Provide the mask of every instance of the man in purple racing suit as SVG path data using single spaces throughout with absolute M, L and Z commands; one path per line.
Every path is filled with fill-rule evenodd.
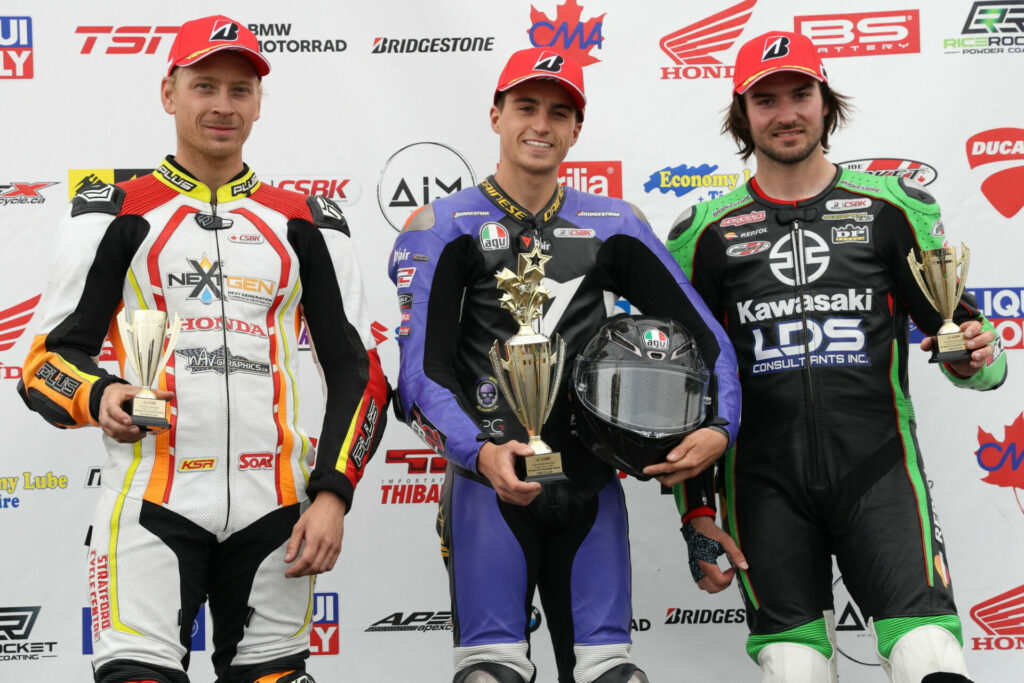
M 718 457 L 736 436 L 739 400 L 734 353 L 723 332 L 636 208 L 620 200 L 577 192 L 557 184 L 558 167 L 579 135 L 585 103 L 581 66 L 556 51 L 541 47 L 514 53 L 500 77 L 490 115 L 491 128 L 501 137 L 499 171 L 476 186 L 432 203 L 411 217 L 394 247 L 389 274 L 397 286 L 403 323 L 397 334 L 401 352 L 399 393 L 405 417 L 418 435 L 450 461 L 438 521 L 452 598 L 455 683 L 521 683 L 535 680 L 536 670 L 529 658 L 529 622 L 534 589 L 538 587 L 556 654 L 559 681 L 640 683 L 649 680 L 629 659 L 631 606 L 627 520 L 622 489 L 613 469 L 590 454 L 572 432 L 565 382 L 556 387 L 556 402 L 540 436 L 561 456 L 567 481 L 543 485 L 518 479 L 515 461 L 534 452 L 524 443 L 526 434 L 497 386 L 488 351 L 495 340 L 503 343 L 518 330 L 513 316 L 501 307 L 495 274 L 505 266 L 515 272 L 520 255 L 531 254 L 534 265 L 545 264 L 544 284 L 552 293 L 543 315 L 542 332 L 564 338 L 570 363 L 622 296 L 645 313 L 676 319 L 695 336 L 706 363 L 715 372 L 706 424 L 682 440 L 665 462 L 644 471 L 670 485 L 697 473 Z

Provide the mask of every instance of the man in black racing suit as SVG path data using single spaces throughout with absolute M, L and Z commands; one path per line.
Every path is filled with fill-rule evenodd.
M 706 466 L 723 451 L 738 423 L 738 387 L 730 344 L 638 210 L 621 200 L 581 193 L 557 184 L 558 167 L 579 133 L 584 109 L 581 66 L 545 47 L 514 53 L 499 81 L 490 124 L 502 139 L 499 171 L 476 186 L 437 201 L 412 216 L 393 248 L 390 273 L 397 286 L 403 324 L 397 333 L 401 352 L 399 395 L 412 429 L 450 461 L 439 516 L 443 555 L 449 572 L 455 644 L 455 683 L 519 683 L 535 680 L 537 672 L 529 657 L 530 610 L 535 586 L 539 590 L 556 654 L 560 682 L 641 683 L 648 679 L 629 659 L 631 604 L 627 521 L 622 489 L 613 469 L 589 453 L 571 431 L 566 382 L 572 371 L 567 366 L 541 437 L 561 456 L 568 481 L 544 485 L 519 481 L 513 461 L 534 452 L 524 443 L 526 434 L 498 389 L 488 352 L 495 340 L 504 342 L 519 330 L 512 315 L 501 307 L 495 274 L 505 266 L 514 272 L 522 258 L 545 268 L 544 284 L 552 294 L 545 311 L 544 333 L 564 337 L 570 362 L 613 309 L 619 294 L 646 313 L 677 319 L 691 331 L 717 380 L 706 426 L 687 436 L 666 462 L 650 473 L 671 482 L 681 480 L 684 469 Z
M 726 123 L 745 157 L 757 156 L 757 174 L 746 185 L 721 198 L 687 209 L 671 230 L 668 247 L 736 345 L 743 395 L 743 420 L 736 446 L 724 460 L 725 518 L 731 538 L 712 525 L 714 511 L 677 493 L 699 585 L 713 593 L 729 584 L 736 570 L 718 571 L 705 547 L 709 538 L 721 541 L 735 563 L 745 558 L 750 568 L 738 572 L 749 616 L 748 654 L 763 667 L 765 683 L 816 683 L 836 680 L 831 555 L 835 554 L 846 588 L 871 623 L 883 667 L 895 683 L 918 683 L 926 676 L 965 675 L 960 624 L 953 601 L 941 532 L 937 524 L 918 447 L 907 375 L 908 315 L 928 334 L 934 334 L 942 321 L 914 279 L 907 255 L 943 246 L 944 232 L 938 205 L 928 193 L 898 177 L 878 177 L 840 169 L 826 160 L 827 136 L 846 115 L 845 100 L 830 90 L 816 48 L 802 34 L 771 32 L 750 41 L 740 49 L 735 74 L 735 98 Z M 966 296 L 955 313 L 971 357 L 941 366 L 953 384 L 988 391 L 1005 380 L 1005 357 L 991 325 Z

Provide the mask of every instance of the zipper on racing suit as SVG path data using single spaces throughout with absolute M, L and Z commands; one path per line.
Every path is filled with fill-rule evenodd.
M 803 354 L 805 365 L 801 374 L 804 387 L 805 414 L 807 421 L 807 442 L 812 451 L 810 455 L 810 487 L 815 490 L 822 490 L 825 486 L 820 464 L 821 450 L 815 403 L 815 393 L 812 369 L 810 341 L 814 336 L 810 334 L 807 312 L 803 304 L 808 294 L 804 245 L 805 230 L 800 226 L 800 221 L 813 222 L 818 211 L 814 208 L 808 207 L 803 209 L 780 212 L 779 219 L 791 223 L 790 231 L 792 251 L 794 259 L 794 288 L 799 304 L 802 333 Z
M 230 453 L 231 431 L 231 403 L 229 350 L 227 333 L 228 329 L 226 306 L 226 280 L 223 269 L 223 261 L 221 255 L 219 237 L 219 228 L 222 227 L 219 221 L 215 221 L 213 230 L 218 262 L 220 266 L 221 293 L 220 300 L 222 323 L 222 339 L 224 350 L 224 373 L 226 408 L 226 418 L 225 468 L 226 505 L 224 531 L 228 529 L 231 511 L 231 473 Z M 211 198 L 211 211 L 213 216 L 217 217 L 217 202 L 215 193 Z

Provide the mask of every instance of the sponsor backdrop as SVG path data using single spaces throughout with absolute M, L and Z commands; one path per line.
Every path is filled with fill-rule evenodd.
M 273 66 L 246 159 L 265 183 L 335 199 L 347 215 L 361 257 L 384 368 L 395 379 L 401 311 L 385 270 L 396 231 L 416 207 L 479 181 L 496 169 L 497 139 L 486 123 L 492 88 L 507 55 L 530 44 L 565 48 L 584 64 L 590 105 L 582 134 L 562 172 L 563 182 L 578 189 L 622 197 L 642 207 L 662 238 L 683 208 L 731 190 L 751 174 L 719 131 L 738 43 L 773 28 L 802 31 L 819 44 L 835 89 L 856 99 L 853 126 L 835 135 L 830 159 L 873 173 L 906 175 L 939 197 L 951 242 L 965 241 L 974 251 L 968 282 L 1010 349 L 1011 376 L 1005 387 L 988 395 L 955 390 L 915 351 L 911 369 L 922 445 L 959 604 L 969 665 L 977 681 L 1014 682 L 1024 664 L 1024 420 L 1022 416 L 1024 188 L 1024 0 L 839 0 L 829 3 L 777 0 L 685 2 L 602 0 L 480 2 L 277 3 L 261 0 L 185 10 L 178 6 L 139 2 L 51 3 L 6 0 L 0 18 L 0 93 L 4 152 L 0 158 L 0 525 L 4 542 L 0 588 L 0 678 L 7 680 L 85 680 L 93 626 L 88 612 L 87 567 L 102 598 L 108 567 L 87 558 L 83 542 L 99 489 L 103 451 L 98 430 L 59 432 L 26 411 L 14 391 L 34 327 L 56 223 L 73 193 L 95 181 L 120 181 L 146 172 L 174 148 L 173 122 L 159 107 L 158 86 L 170 44 L 180 23 L 208 7 L 251 24 Z M 446 582 L 433 525 L 444 465 L 407 427 L 393 420 L 358 492 L 339 565 L 317 583 L 310 669 L 322 681 L 445 681 L 450 675 L 451 628 Z M 672 501 L 654 482 L 627 481 L 634 567 L 634 654 L 655 681 L 756 681 L 759 671 L 743 652 L 744 612 L 737 589 L 712 597 L 697 591 L 689 576 Z M 837 573 L 836 606 L 843 681 L 882 681 L 863 615 L 852 605 Z M 204 611 L 193 628 L 195 680 L 209 680 L 210 622 Z M 542 629 L 533 641 L 540 681 L 554 681 L 550 646 Z M 310 359 L 305 368 L 307 424 L 317 421 L 319 382 Z M 211 317 L 188 324 L 243 329 L 252 322 Z

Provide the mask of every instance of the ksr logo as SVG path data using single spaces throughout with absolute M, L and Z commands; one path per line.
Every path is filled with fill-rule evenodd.
M 104 54 L 155 54 L 164 38 L 176 36 L 179 26 L 135 26 L 77 26 L 75 33 L 86 36 L 80 52 L 80 54 L 92 54 L 98 42 L 102 39 L 101 45 L 105 46 Z
M 1024 504 L 1021 500 L 1021 489 L 1024 489 L 1024 470 L 1021 466 L 1024 459 L 1024 413 L 1020 413 L 1013 423 L 1004 428 L 1004 439 L 999 439 L 985 431 L 979 426 L 977 436 L 979 447 L 975 453 L 978 465 L 987 472 L 982 481 L 996 486 L 1012 488 L 1019 506 L 1024 513 Z
M 531 43 L 536 47 L 556 47 L 582 66 L 586 66 L 601 61 L 590 53 L 593 48 L 601 49 L 603 45 L 603 37 L 602 33 L 604 14 L 589 19 L 585 22 L 581 21 L 583 7 L 574 0 L 567 0 L 562 5 L 556 5 L 556 17 L 552 19 L 531 5 L 530 18 L 533 23 L 528 32 Z
M 989 163 L 1020 161 L 1024 160 L 1024 128 L 999 128 L 980 132 L 967 140 L 966 149 L 969 164 L 972 169 Z M 1024 194 L 1021 190 L 1024 185 L 1024 165 L 1017 165 L 996 172 L 989 176 L 982 182 L 981 191 L 998 212 L 1008 219 L 1014 216 L 1024 207 Z

